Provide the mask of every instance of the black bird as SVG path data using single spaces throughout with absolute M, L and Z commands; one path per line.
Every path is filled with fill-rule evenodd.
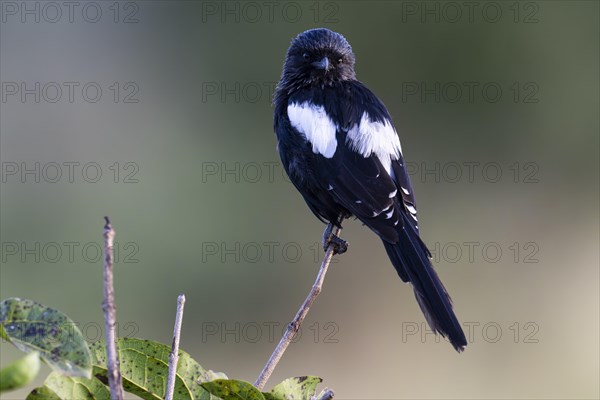
M 347 244 L 331 233 L 332 224 L 339 227 L 344 219 L 355 216 L 381 238 L 388 255 L 401 279 L 412 284 L 417 301 L 431 328 L 448 339 L 457 351 L 462 351 L 467 344 L 465 336 L 453 311 L 451 299 L 436 273 L 430 261 L 431 254 L 419 236 L 415 198 L 409 177 L 405 167 L 400 142 L 386 107 L 364 84 L 357 80 L 354 69 L 355 59 L 351 46 L 342 35 L 327 29 L 321 28 L 305 31 L 292 40 L 285 59 L 282 75 L 274 94 L 274 127 L 278 142 L 278 149 L 284 169 L 314 214 L 329 227 L 324 236 L 324 247 L 332 241 L 337 253 L 345 252 Z

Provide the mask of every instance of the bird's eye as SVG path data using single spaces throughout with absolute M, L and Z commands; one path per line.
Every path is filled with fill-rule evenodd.
M 304 57 L 302 58 L 307 61 L 311 58 L 310 57 L 308 53 L 303 53 L 302 57 Z
M 343 59 L 341 58 L 340 57 L 337 61 L 337 64 L 340 65 L 343 63 Z

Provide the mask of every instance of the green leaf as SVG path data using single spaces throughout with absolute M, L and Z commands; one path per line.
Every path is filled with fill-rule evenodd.
M 9 337 L 8 336 L 4 330 L 2 324 L 0 324 L 0 338 L 4 339 L 2 340 L 10 341 Z
M 110 400 L 110 391 L 102 382 L 95 378 L 88 379 L 84 378 L 64 376 L 54 370 L 46 379 L 44 383 L 44 387 L 36 389 L 30 393 L 27 400 L 38 399 L 46 399 L 45 394 L 49 392 L 50 399 L 73 400 L 87 400 L 91 399 L 98 400 Z
M 69 376 L 91 377 L 91 356 L 90 351 L 81 332 L 74 322 L 61 312 L 43 305 L 31 300 L 16 298 L 9 298 L 0 302 L 0 323 L 3 327 L 4 332 L 15 346 L 25 352 L 37 351 L 45 362 L 49 364 L 54 370 Z
M 162 399 L 165 393 L 168 370 L 168 362 L 170 351 L 170 347 L 154 341 L 130 338 L 123 338 L 118 340 L 120 368 L 123 378 L 124 390 L 134 394 L 143 399 L 154 400 Z M 218 377 L 222 377 L 226 375 L 206 370 L 187 353 L 180 349 L 175 384 L 174 397 L 178 399 L 211 400 L 219 400 L 202 387 L 199 382 Z M 104 342 L 97 342 L 91 345 L 94 362 L 94 375 L 103 382 L 107 382 L 106 352 Z
M 26 400 L 61 400 L 59 396 L 54 392 L 46 386 L 42 386 L 35 389 L 27 396 Z
M 219 379 L 202 383 L 202 386 L 212 394 L 224 400 L 266 400 L 262 393 L 258 389 L 248 382 L 237 380 Z
M 0 392 L 12 390 L 22 387 L 30 383 L 38 374 L 40 367 L 40 362 L 39 353 L 35 352 L 32 352 L 27 355 L 13 362 L 1 370 L 0 371 Z
M 264 396 L 269 400 L 298 400 L 309 399 L 315 396 L 317 387 L 322 381 L 321 377 L 313 376 L 302 376 L 300 377 L 295 377 L 289 378 L 274 387 L 269 394 L 270 397 Z

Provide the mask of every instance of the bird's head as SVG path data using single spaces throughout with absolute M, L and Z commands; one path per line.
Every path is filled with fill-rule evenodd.
M 293 39 L 287 53 L 284 65 L 281 83 L 284 83 L 288 90 L 311 86 L 318 87 L 330 86 L 339 81 L 355 79 L 354 65 L 355 59 L 351 46 L 342 35 L 325 28 L 306 30 Z

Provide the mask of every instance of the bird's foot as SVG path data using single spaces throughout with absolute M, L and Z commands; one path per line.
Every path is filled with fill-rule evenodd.
M 334 255 L 338 254 L 342 254 L 346 252 L 348 248 L 348 242 L 340 238 L 333 233 L 333 224 L 328 224 L 323 234 L 323 245 L 324 251 L 328 251 L 327 250 L 330 244 L 333 246 Z

